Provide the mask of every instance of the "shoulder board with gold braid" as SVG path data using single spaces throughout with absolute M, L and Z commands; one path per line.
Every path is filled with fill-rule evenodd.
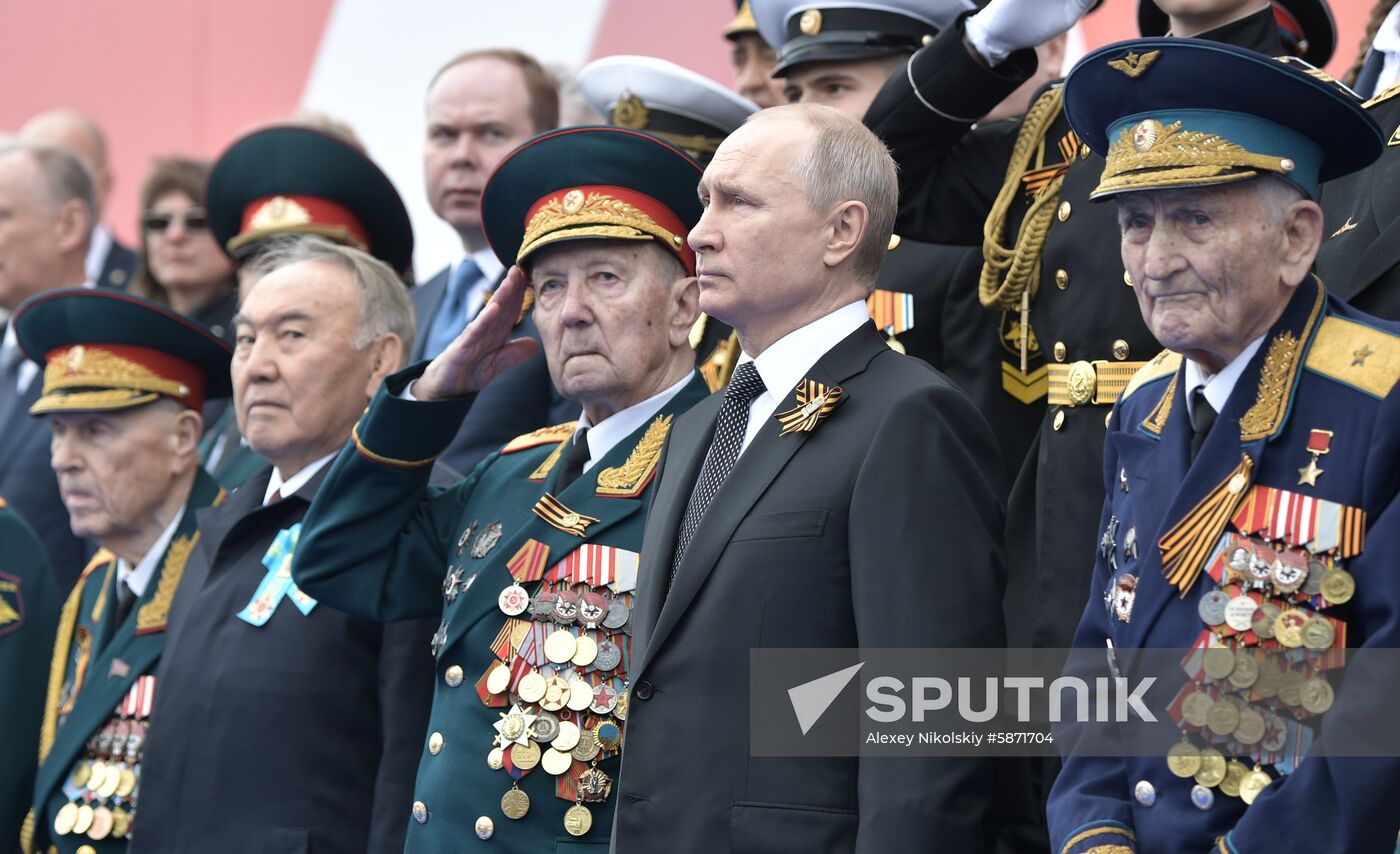
M 547 444 L 556 444 L 562 442 L 574 433 L 577 425 L 576 420 L 548 427 L 544 427 L 517 437 L 511 440 L 503 446 L 500 452 L 503 455 L 517 452 Z
M 1400 339 L 1388 332 L 1351 320 L 1335 316 L 1329 316 L 1323 319 L 1309 349 L 1305 364 L 1306 369 L 1379 398 L 1385 398 L 1400 377 Z
M 1175 374 L 1181 364 L 1181 355 L 1169 350 L 1163 350 L 1135 373 L 1119 397 L 1120 401 L 1127 398 L 1143 386 L 1161 378 Z
M 1363 107 L 1368 108 L 1378 105 L 1395 97 L 1400 94 L 1400 83 L 1397 83 L 1377 94 L 1368 100 L 1364 102 Z
M 94 554 L 87 565 L 82 572 L 78 580 L 79 584 L 82 582 L 99 567 L 104 567 L 110 562 L 115 559 L 115 555 L 109 550 L 105 548 L 99 548 Z

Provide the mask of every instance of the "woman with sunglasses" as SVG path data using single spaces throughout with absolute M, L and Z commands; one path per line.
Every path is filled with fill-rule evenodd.
M 209 162 L 178 157 L 158 158 L 143 184 L 140 199 L 142 206 L 140 264 L 130 292 L 163 303 L 210 328 L 218 336 L 230 341 L 233 332 L 231 319 L 237 308 L 235 268 L 210 231 L 203 193 L 210 168 Z

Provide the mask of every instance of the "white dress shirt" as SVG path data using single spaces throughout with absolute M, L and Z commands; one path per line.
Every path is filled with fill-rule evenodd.
M 571 444 L 577 440 L 578 431 L 587 428 L 589 432 L 587 438 L 590 455 L 582 470 L 586 472 L 620 442 L 648 421 L 692 380 L 693 374 L 687 373 L 675 384 L 652 397 L 617 412 L 595 425 L 590 425 L 586 413 L 579 416 L 577 429 L 570 440 Z
M 1383 57 L 1381 69 L 1371 94 L 1377 95 L 1384 91 L 1400 79 L 1400 4 L 1396 4 L 1390 11 L 1378 29 L 1372 43 L 1371 49 Z
M 117 558 L 117 574 L 119 583 L 125 582 L 138 599 L 144 594 L 161 558 L 165 553 L 185 512 L 185 505 L 182 505 L 163 532 L 135 567 L 123 558 Z
M 85 258 L 85 271 L 87 282 L 95 285 L 99 277 L 115 239 L 110 229 L 103 223 L 98 223 L 92 230 L 87 254 Z
M 279 469 L 274 467 L 272 474 L 265 492 L 263 504 L 268 504 L 276 493 L 280 490 L 284 498 L 296 493 L 303 486 L 318 472 L 335 457 L 336 452 L 332 452 L 308 464 L 289 478 L 284 479 Z
M 1203 388 L 1203 395 L 1218 415 L 1222 411 L 1243 371 L 1262 343 L 1265 336 L 1261 336 L 1252 342 L 1218 373 L 1209 376 L 1196 361 L 1187 359 L 1185 370 L 1185 385 L 1188 409 L 1191 405 L 1192 396 L 1196 388 Z
M 756 358 L 742 353 L 737 363 L 752 361 L 766 388 L 751 404 L 746 432 L 740 451 L 741 456 L 768 418 L 774 414 L 778 405 L 816 363 L 837 344 L 871 319 L 864 299 L 846 305 L 782 337 Z

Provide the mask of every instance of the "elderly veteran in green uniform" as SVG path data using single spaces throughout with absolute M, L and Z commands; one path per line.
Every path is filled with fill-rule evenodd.
M 405 849 L 415 852 L 605 850 L 610 834 L 631 660 L 630 618 L 643 526 L 663 443 L 675 418 L 708 394 L 687 341 L 699 304 L 687 234 L 702 212 L 694 190 L 702 171 L 688 156 L 654 137 L 623 128 L 572 128 L 541 135 L 508 155 L 483 192 L 486 234 L 503 263 L 515 264 L 494 300 L 441 356 L 388 378 L 336 461 L 306 518 L 293 578 L 308 593 L 353 613 L 383 620 L 439 615 L 436 692 L 421 759 Z M 523 339 L 506 340 L 528 287 L 551 376 L 561 393 L 583 405 L 580 420 L 521 435 L 479 465 L 466 480 L 445 491 L 428 489 L 428 465 L 449 441 L 480 390 L 535 348 Z
M 51 461 L 74 533 L 100 544 L 62 608 L 44 707 L 32 811 L 22 831 L 23 850 L 89 853 L 125 851 L 138 820 L 143 749 L 153 709 L 156 666 L 162 655 L 170 606 L 198 534 L 194 513 L 223 497 L 218 485 L 200 467 L 198 449 L 204 400 L 230 394 L 230 346 L 200 325 L 154 303 L 117 291 L 65 289 L 33 297 L 19 308 L 13 321 L 25 355 L 44 364 L 43 393 L 30 411 L 46 419 L 52 430 Z
M 760 107 L 703 76 L 663 59 L 641 56 L 617 55 L 596 60 L 579 71 L 578 82 L 583 95 L 591 107 L 615 126 L 645 131 L 682 149 L 703 167 L 709 163 L 720 143 Z M 696 352 L 698 367 L 713 392 L 726 385 L 741 350 L 730 326 L 701 313 L 691 331 L 691 342 Z
M 1310 270 L 1325 234 L 1317 184 L 1359 170 L 1379 156 L 1384 138 L 1354 96 L 1306 69 L 1234 47 L 1192 39 L 1143 39 L 1093 51 L 1068 75 L 1064 101 L 1073 129 L 1106 163 L 1092 198 L 1115 201 L 1124 265 L 1132 276 L 1142 319 L 1165 350 L 1135 375 L 1112 412 L 1105 448 L 1098 559 L 1073 644 L 1086 650 L 1164 648 L 1181 661 L 1180 680 L 1162 680 L 1146 696 L 1148 707 L 1182 739 L 1152 755 L 1068 756 L 1048 802 L 1052 848 L 1066 854 L 1143 852 L 1391 851 L 1397 838 L 1400 759 L 1369 736 L 1394 718 L 1376 683 L 1394 684 L 1394 668 L 1367 679 L 1361 657 L 1343 652 L 1400 647 L 1400 501 L 1400 326 L 1362 313 L 1330 294 Z
M 20 515 L 0 499 L 0 685 L 4 685 L 4 699 L 0 703 L 0 731 L 7 733 L 6 747 L 0 758 L 0 851 L 10 852 L 18 841 L 22 819 L 31 804 L 38 741 L 49 668 L 49 657 L 62 601 L 41 541 Z
M 212 231 L 219 244 L 239 267 L 240 283 L 245 288 L 252 262 L 276 239 L 290 235 L 314 235 L 370 253 L 390 266 L 404 281 L 412 281 L 413 232 L 406 208 L 392 182 L 352 139 L 306 126 L 293 124 L 263 127 L 236 140 L 219 156 L 210 173 L 206 199 Z M 252 451 L 240 433 L 232 406 L 211 425 L 201 444 L 201 459 L 224 488 L 235 489 L 268 464 L 266 459 Z

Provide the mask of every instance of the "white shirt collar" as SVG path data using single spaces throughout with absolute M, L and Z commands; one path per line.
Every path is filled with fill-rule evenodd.
M 489 247 L 472 253 L 456 262 L 453 267 L 454 272 L 468 257 L 476 264 L 481 273 L 477 280 L 469 285 L 463 301 L 466 318 L 472 319 L 484 304 L 486 295 L 493 288 L 504 272 L 504 267 L 493 251 Z
M 134 568 L 125 559 L 119 558 L 117 564 L 118 581 L 124 581 L 138 598 L 143 596 L 157 568 L 159 561 L 164 555 L 185 512 L 185 505 L 182 505 L 160 536 Z
M 1202 367 L 1193 360 L 1187 359 L 1185 370 L 1185 387 L 1188 405 L 1196 388 L 1203 388 L 1203 395 L 1218 414 L 1222 411 L 1243 371 L 1262 344 L 1266 336 L 1261 335 L 1247 346 L 1217 374 L 1207 375 Z
M 109 252 L 114 242 L 114 238 L 110 229 L 103 223 L 99 223 L 92 229 L 89 247 L 85 260 L 85 270 L 88 281 L 95 282 L 99 278 Z
M 587 439 L 590 457 L 583 470 L 587 471 L 620 442 L 648 421 L 693 379 L 693 373 L 687 373 L 678 382 L 652 397 L 617 412 L 595 425 L 590 425 L 586 414 L 580 414 L 576 431 L 570 441 L 576 441 L 578 429 L 589 429 Z
M 294 494 L 336 456 L 335 451 L 320 458 L 305 466 L 289 478 L 284 479 L 279 469 L 274 467 L 273 471 L 264 495 L 263 504 L 267 504 L 275 493 L 280 489 L 284 498 Z

